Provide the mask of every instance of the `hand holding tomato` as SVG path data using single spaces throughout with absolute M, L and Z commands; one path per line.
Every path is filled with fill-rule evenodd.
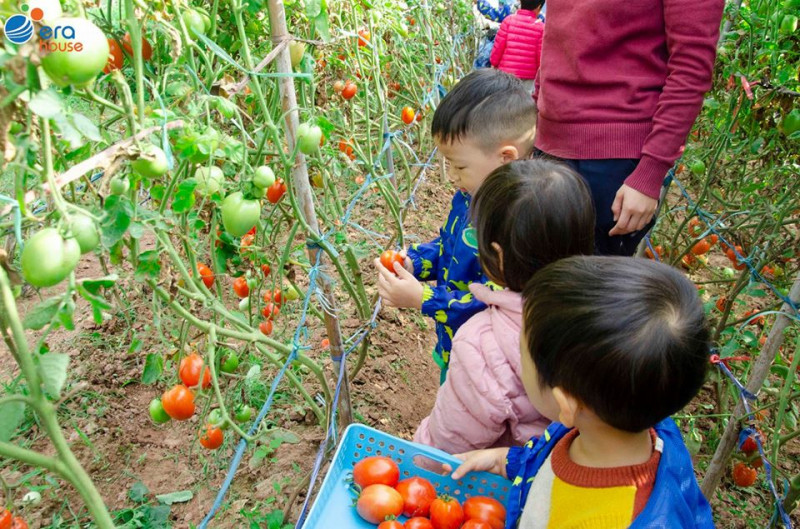
M 393 270 L 389 270 L 383 265 L 379 259 L 375 259 L 375 265 L 379 272 L 378 281 L 378 290 L 379 294 L 384 301 L 386 305 L 401 308 L 412 308 L 421 309 L 422 304 L 423 286 L 399 261 L 392 261 Z

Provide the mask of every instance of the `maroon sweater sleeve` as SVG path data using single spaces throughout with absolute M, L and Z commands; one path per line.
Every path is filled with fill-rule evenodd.
M 657 198 L 666 173 L 680 156 L 685 140 L 702 106 L 704 95 L 711 87 L 712 73 L 724 4 L 724 0 L 663 0 L 666 37 L 669 57 L 667 63 L 668 75 L 653 118 L 653 127 L 644 144 L 641 161 L 626 181 L 627 185 L 649 196 Z

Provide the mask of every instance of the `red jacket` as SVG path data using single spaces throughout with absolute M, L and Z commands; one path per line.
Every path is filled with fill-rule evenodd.
M 504 19 L 496 35 L 490 59 L 492 66 L 525 80 L 531 80 L 535 78 L 539 69 L 544 29 L 544 23 L 536 19 L 539 11 L 519 10 L 515 13 Z
M 642 160 L 626 181 L 627 185 L 656 199 L 666 173 L 681 153 L 684 142 L 702 106 L 704 94 L 710 88 L 724 0 L 548 0 L 547 29 L 544 35 L 541 66 L 536 90 L 539 113 L 536 147 L 546 153 L 565 159 L 593 159 L 634 158 Z

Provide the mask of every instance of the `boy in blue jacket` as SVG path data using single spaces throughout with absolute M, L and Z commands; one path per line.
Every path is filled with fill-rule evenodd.
M 442 99 L 433 116 L 432 135 L 439 150 L 449 163 L 448 176 L 457 189 L 452 201 L 449 215 L 437 238 L 429 243 L 412 245 L 408 250 L 403 267 L 397 262 L 394 270 L 388 270 L 375 260 L 378 271 L 378 291 L 386 306 L 418 309 L 435 320 L 437 340 L 433 355 L 440 370 L 440 384 L 445 379 L 453 337 L 458 328 L 473 315 L 487 307 L 469 292 L 469 283 L 487 283 L 478 260 L 477 239 L 468 214 L 471 198 L 492 171 L 510 161 L 527 157 L 533 149 L 536 118 L 535 104 L 521 81 L 515 77 L 500 70 L 475 70 L 466 76 Z M 435 286 L 420 282 L 435 282 Z
M 541 436 L 520 447 L 478 451 L 458 456 L 465 461 L 452 476 L 457 480 L 469 471 L 482 470 L 498 473 L 512 480 L 507 507 L 506 529 L 583 528 L 714 528 L 710 507 L 698 488 L 689 453 L 671 416 L 694 398 L 704 381 L 709 355 L 709 336 L 702 306 L 694 286 L 684 275 L 669 266 L 640 259 L 594 256 L 569 258 L 547 266 L 531 279 L 524 290 L 523 329 L 520 340 L 523 385 L 534 406 L 554 422 Z

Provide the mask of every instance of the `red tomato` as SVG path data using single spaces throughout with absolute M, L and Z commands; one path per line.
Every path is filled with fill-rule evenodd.
M 107 63 L 103 70 L 103 72 L 107 74 L 114 70 L 118 70 L 122 68 L 124 59 L 122 50 L 115 39 L 108 38 L 109 54 Z
M 664 250 L 662 245 L 658 245 L 653 248 L 653 249 L 658 256 L 660 261 L 663 257 Z M 654 260 L 654 254 L 649 247 L 646 247 L 645 251 L 645 255 L 650 259 Z
M 201 371 L 203 374 L 203 381 L 202 386 L 204 390 L 211 385 L 211 379 L 210 370 L 204 367 L 204 361 L 202 357 L 196 353 L 193 353 L 182 359 L 179 366 L 179 377 L 185 386 L 191 388 L 196 386 L 200 383 Z
M 263 299 L 265 303 L 273 302 L 276 306 L 280 308 L 284 302 L 282 293 L 280 289 L 275 289 L 274 291 L 266 290 L 263 295 Z
M 236 295 L 240 298 L 245 298 L 249 296 L 249 287 L 245 276 L 240 276 L 234 280 L 233 285 L 233 289 Z
M 275 318 L 279 315 L 280 311 L 280 307 L 272 303 L 268 303 L 262 310 L 262 314 L 265 319 L 270 320 Z
M 142 57 L 144 61 L 149 61 L 152 57 L 153 51 L 151 46 L 149 42 L 142 36 Z M 122 43 L 123 47 L 128 54 L 132 57 L 133 56 L 133 52 L 131 36 L 128 32 L 124 36 Z
M 381 456 L 372 456 L 363 459 L 356 464 L 353 469 L 353 481 L 363 489 L 374 484 L 380 484 L 394 487 L 398 484 L 399 478 L 399 468 L 395 462 L 389 458 Z
M 192 417 L 195 411 L 194 395 L 189 389 L 182 385 L 176 385 L 162 395 L 161 403 L 164 409 L 171 418 L 177 420 L 186 420 Z
M 267 198 L 270 203 L 275 204 L 283 197 L 287 190 L 286 184 L 284 183 L 283 179 L 280 178 L 267 189 Z
M 12 521 L 12 515 L 10 511 L 4 509 L 0 511 L 0 529 L 10 529 Z
M 691 237 L 695 237 L 699 236 L 703 231 L 703 224 L 701 220 L 697 217 L 693 217 L 690 221 L 688 227 L 688 231 Z
M 488 523 L 492 529 L 503 529 L 505 525 L 506 510 L 500 502 L 492 498 L 479 496 L 469 498 L 465 501 L 463 507 L 465 518 L 469 520 L 474 519 Z
M 461 529 L 492 529 L 491 525 L 485 522 L 476 519 L 472 519 L 466 521 L 461 527 Z
M 379 524 L 377 529 L 405 529 L 402 523 L 396 520 L 386 520 Z
M 200 443 L 205 449 L 214 450 L 220 447 L 223 443 L 224 439 L 224 435 L 222 430 L 209 424 L 210 425 L 206 425 L 205 429 L 200 431 L 199 435 L 200 439 Z
M 430 518 L 433 525 L 434 529 L 459 529 L 464 520 L 464 512 L 461 506 L 456 499 L 448 496 L 442 496 L 433 501 L 430 508 Z
M 324 350 L 328 349 L 330 346 L 330 342 L 328 338 L 326 338 L 322 340 L 320 344 L 320 347 Z
M 695 255 L 702 255 L 706 253 L 710 250 L 711 246 L 710 242 L 704 238 L 699 241 L 692 246 L 691 252 Z
M 401 116 L 402 120 L 405 124 L 410 124 L 414 121 L 415 117 L 415 113 L 413 108 L 409 106 L 405 106 L 402 110 Z
M 260 332 L 266 336 L 268 336 L 272 333 L 273 329 L 273 324 L 271 320 L 265 320 L 267 321 L 263 321 L 259 324 L 259 328 Z
M 341 94 L 345 100 L 349 100 L 353 98 L 356 94 L 358 90 L 357 84 L 353 82 L 348 81 L 345 85 L 343 90 Z
M 262 264 L 261 267 L 262 274 L 266 277 L 269 276 L 271 270 L 269 265 L 267 264 Z
M 748 437 L 742 444 L 741 448 L 742 452 L 749 455 L 757 450 L 757 443 L 752 437 Z
M 715 306 L 719 312 L 723 312 L 725 307 L 726 302 L 727 304 L 727 299 L 725 296 L 721 296 L 716 302 Z
M 404 502 L 404 509 L 403 514 L 408 517 L 427 517 L 430 512 L 430 505 L 436 498 L 436 491 L 432 484 L 426 479 L 417 477 L 412 477 L 399 482 L 395 489 L 402 495 Z
M 396 262 L 403 266 L 404 264 L 404 259 L 402 255 L 398 252 L 391 250 L 386 250 L 381 254 L 380 259 L 381 264 L 390 271 L 394 272 L 394 263 Z
M 762 327 L 765 323 L 765 316 L 759 316 L 752 319 L 748 324 L 753 324 Z M 746 312 L 742 317 L 749 318 L 759 313 L 759 310 L 753 309 Z
M 240 243 L 240 247 L 243 249 L 250 247 L 254 242 L 255 235 L 249 233 L 242 236 Z
M 12 521 L 11 528 L 12 529 L 28 529 L 28 525 L 23 518 L 19 517 L 14 517 Z
M 199 263 L 197 266 L 198 271 L 205 286 L 210 289 L 213 285 L 215 276 L 210 268 L 204 264 Z
M 746 266 L 745 262 L 740 261 L 733 249 L 729 247 L 726 251 L 726 255 L 732 263 L 734 268 L 737 270 L 743 270 Z M 735 250 L 740 256 L 747 257 L 741 246 L 735 245 Z
M 367 45 L 371 39 L 371 35 L 370 31 L 366 29 L 363 29 L 358 32 L 359 39 L 358 37 L 358 46 L 363 47 Z
M 408 519 L 403 526 L 404 529 L 434 529 L 432 523 L 429 519 L 422 517 L 414 517 Z
M 375 484 L 364 488 L 359 497 L 356 506 L 358 514 L 365 520 L 373 524 L 377 524 L 383 521 L 389 516 L 397 517 L 402 513 L 403 507 L 403 500 L 400 494 L 396 490 L 389 486 L 381 484 Z
M 733 467 L 733 479 L 735 484 L 739 487 L 750 487 L 757 481 L 757 471 L 745 463 L 739 462 Z

